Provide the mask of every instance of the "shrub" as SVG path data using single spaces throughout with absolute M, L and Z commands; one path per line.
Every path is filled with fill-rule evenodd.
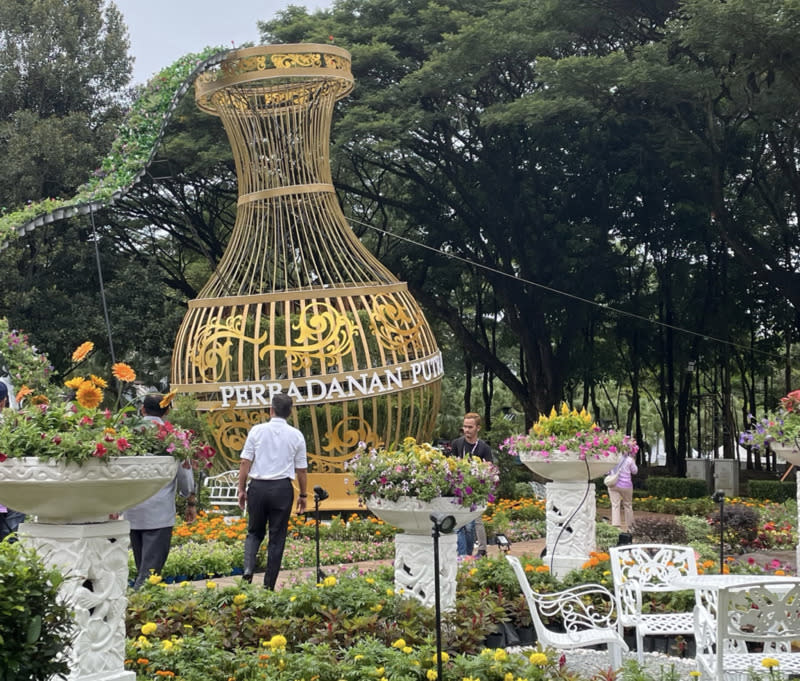
M 723 512 L 724 529 L 723 541 L 725 550 L 729 553 L 744 553 L 757 536 L 760 517 L 758 511 L 751 507 L 741 504 L 725 504 Z M 711 514 L 710 521 L 715 532 L 719 537 L 720 519 L 720 512 L 718 510 Z
M 685 529 L 688 543 L 697 542 L 704 542 L 708 543 L 712 530 L 707 519 L 699 517 L 682 515 L 676 518 L 676 521 Z
M 653 495 L 664 498 L 700 498 L 708 496 L 708 491 L 705 481 L 692 478 L 662 477 L 648 477 L 646 484 L 647 490 Z
M 769 500 L 774 502 L 781 503 L 787 500 L 796 498 L 797 487 L 795 481 L 765 480 L 750 480 L 748 483 L 748 491 L 751 498 L 762 500 Z
M 685 544 L 687 541 L 687 532 L 683 526 L 671 518 L 648 517 L 635 520 L 630 529 L 637 542 L 644 543 Z
M 0 681 L 44 681 L 57 675 L 67 675 L 69 671 L 66 653 L 71 646 L 73 624 L 69 608 L 58 599 L 58 588 L 63 579 L 58 571 L 46 567 L 34 551 L 19 544 L 2 541 L 0 545 L 0 643 Z

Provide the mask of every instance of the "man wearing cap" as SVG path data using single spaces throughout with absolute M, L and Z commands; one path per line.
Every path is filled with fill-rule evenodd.
M 25 519 L 25 514 L 8 508 L 0 502 L 0 541 L 4 540 L 6 536 L 17 532 L 18 527 Z M 8 385 L 0 378 L 0 420 L 2 420 L 2 411 L 9 407 L 9 396 Z M 13 538 L 8 541 L 13 541 Z

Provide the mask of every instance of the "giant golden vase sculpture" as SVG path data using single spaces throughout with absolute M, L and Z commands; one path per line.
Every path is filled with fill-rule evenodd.
M 378 446 L 410 436 L 429 439 L 439 407 L 442 371 L 441 356 L 425 316 L 405 286 L 362 245 L 351 230 L 337 200 L 330 171 L 329 136 L 334 104 L 353 89 L 349 52 L 331 45 L 300 44 L 263 46 L 236 51 L 196 80 L 196 102 L 201 109 L 220 117 L 232 146 L 239 186 L 237 217 L 230 241 L 218 267 L 197 298 L 191 301 L 177 338 L 172 363 L 172 388 L 195 396 L 214 429 L 217 446 L 228 468 L 235 466 L 249 427 L 266 419 L 272 394 L 285 390 L 294 400 L 293 422 L 306 435 L 309 453 L 310 485 L 322 484 L 332 495 L 323 508 L 354 508 L 357 500 L 344 494 L 350 485 L 343 465 L 359 441 Z

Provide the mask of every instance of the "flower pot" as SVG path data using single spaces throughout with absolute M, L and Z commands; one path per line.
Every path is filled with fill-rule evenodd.
M 165 486 L 176 475 L 178 460 L 170 456 L 121 456 L 112 458 L 107 462 L 92 459 L 81 465 L 57 460 L 41 461 L 35 457 L 10 458 L 0 463 L 0 499 L 5 505 L 37 518 L 38 522 L 54 524 L 90 523 L 107 521 L 110 514 L 120 512 L 145 500 Z
M 485 503 L 474 510 L 454 503 L 455 498 L 449 497 L 437 497 L 429 502 L 423 501 L 415 497 L 400 497 L 396 502 L 372 496 L 367 502 L 367 507 L 372 513 L 385 522 L 395 527 L 402 529 L 409 534 L 417 534 L 430 535 L 432 530 L 431 513 L 440 513 L 453 516 L 456 522 L 455 529 L 460 528 L 480 516 L 485 508 Z
M 770 447 L 777 457 L 781 458 L 788 463 L 796 466 L 800 466 L 800 449 L 795 445 L 785 445 L 779 444 L 772 442 L 774 443 L 770 443 Z
M 578 458 L 577 452 L 563 452 L 557 451 L 551 453 L 550 458 L 545 459 L 538 455 L 526 452 L 520 452 L 520 461 L 526 465 L 532 471 L 545 478 L 558 482 L 581 481 L 589 481 L 604 475 L 610 471 L 620 460 L 619 455 L 600 459 L 592 459 L 585 461 Z

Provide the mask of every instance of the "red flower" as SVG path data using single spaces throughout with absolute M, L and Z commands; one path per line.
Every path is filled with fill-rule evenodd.
M 117 449 L 122 452 L 129 448 L 131 446 L 127 439 L 123 438 L 119 438 L 116 442 Z
M 107 448 L 101 443 L 96 443 L 96 447 L 93 456 L 101 458 L 108 452 Z

